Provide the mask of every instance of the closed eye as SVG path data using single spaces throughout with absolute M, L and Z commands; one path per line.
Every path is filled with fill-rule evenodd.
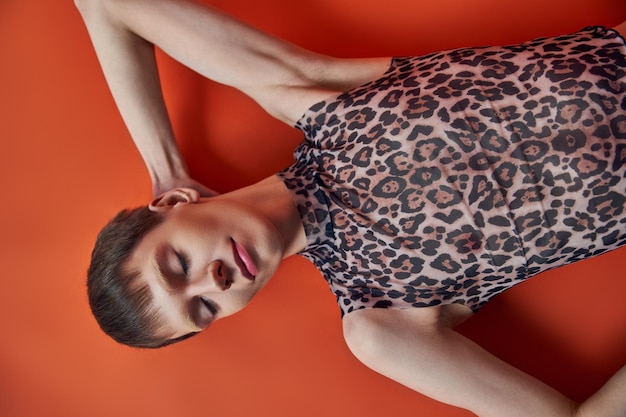
M 210 311 L 213 316 L 215 316 L 218 314 L 218 310 L 217 306 L 213 302 L 202 297 L 200 298 L 204 306 Z
M 180 264 L 181 269 L 184 275 L 187 276 L 189 268 L 189 263 L 188 258 L 184 255 L 178 252 L 174 252 Z

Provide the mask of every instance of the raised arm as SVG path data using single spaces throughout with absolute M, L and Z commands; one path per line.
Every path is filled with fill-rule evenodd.
M 162 95 L 154 53 L 155 44 L 169 55 L 209 79 L 237 88 L 254 99 L 270 114 L 291 125 L 295 122 L 310 105 L 329 95 L 363 83 L 384 71 L 389 61 L 384 59 L 342 60 L 313 53 L 259 31 L 211 7 L 185 0 L 75 0 L 85 22 L 112 94 L 134 141 L 146 163 L 153 182 L 155 194 L 188 181 L 187 169 L 176 145 Z
M 437 309 L 394 310 L 370 309 L 350 313 L 344 319 L 344 330 L 348 344 L 355 355 L 370 368 L 418 392 L 448 404 L 467 409 L 482 417 L 618 417 L 626 415 L 626 371 L 622 370 L 597 394 L 581 407 L 552 388 L 497 358 L 441 322 Z

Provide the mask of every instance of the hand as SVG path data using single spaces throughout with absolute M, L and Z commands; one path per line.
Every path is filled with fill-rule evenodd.
M 153 196 L 156 197 L 172 189 L 180 187 L 186 187 L 191 188 L 199 192 L 201 197 L 210 197 L 215 196 L 220 194 L 197 181 L 189 177 L 183 177 L 181 178 L 172 180 L 167 183 L 154 183 L 152 188 L 153 192 Z

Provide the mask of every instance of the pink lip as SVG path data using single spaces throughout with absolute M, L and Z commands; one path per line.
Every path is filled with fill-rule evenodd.
M 237 243 L 236 241 L 232 240 L 237 260 L 240 261 L 243 267 L 244 275 L 248 278 L 254 280 L 257 274 L 257 269 L 251 257 L 244 247 Z

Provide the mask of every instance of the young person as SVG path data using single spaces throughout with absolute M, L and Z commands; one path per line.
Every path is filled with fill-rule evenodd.
M 101 233 L 93 253 L 88 282 L 91 307 L 102 328 L 121 343 L 154 348 L 178 341 L 207 328 L 214 320 L 236 313 L 268 282 L 282 259 L 298 252 L 312 261 L 326 278 L 342 309 L 345 339 L 356 356 L 369 367 L 417 391 L 484 416 L 623 416 L 626 411 L 626 369 L 622 369 L 594 396 L 579 406 L 544 384 L 497 359 L 452 329 L 499 293 L 537 273 L 621 246 L 626 238 L 626 147 L 619 141 L 626 138 L 626 46 L 618 31 L 594 27 L 569 35 L 504 47 L 458 49 L 419 57 L 366 59 L 338 59 L 316 54 L 264 34 L 208 6 L 183 0 L 82 0 L 78 3 L 117 105 L 149 169 L 156 197 L 148 206 L 119 214 Z M 268 113 L 305 132 L 306 138 L 296 151 L 296 163 L 276 175 L 242 189 L 219 195 L 190 178 L 176 147 L 160 89 L 153 45 L 210 79 L 232 86 L 256 100 Z

